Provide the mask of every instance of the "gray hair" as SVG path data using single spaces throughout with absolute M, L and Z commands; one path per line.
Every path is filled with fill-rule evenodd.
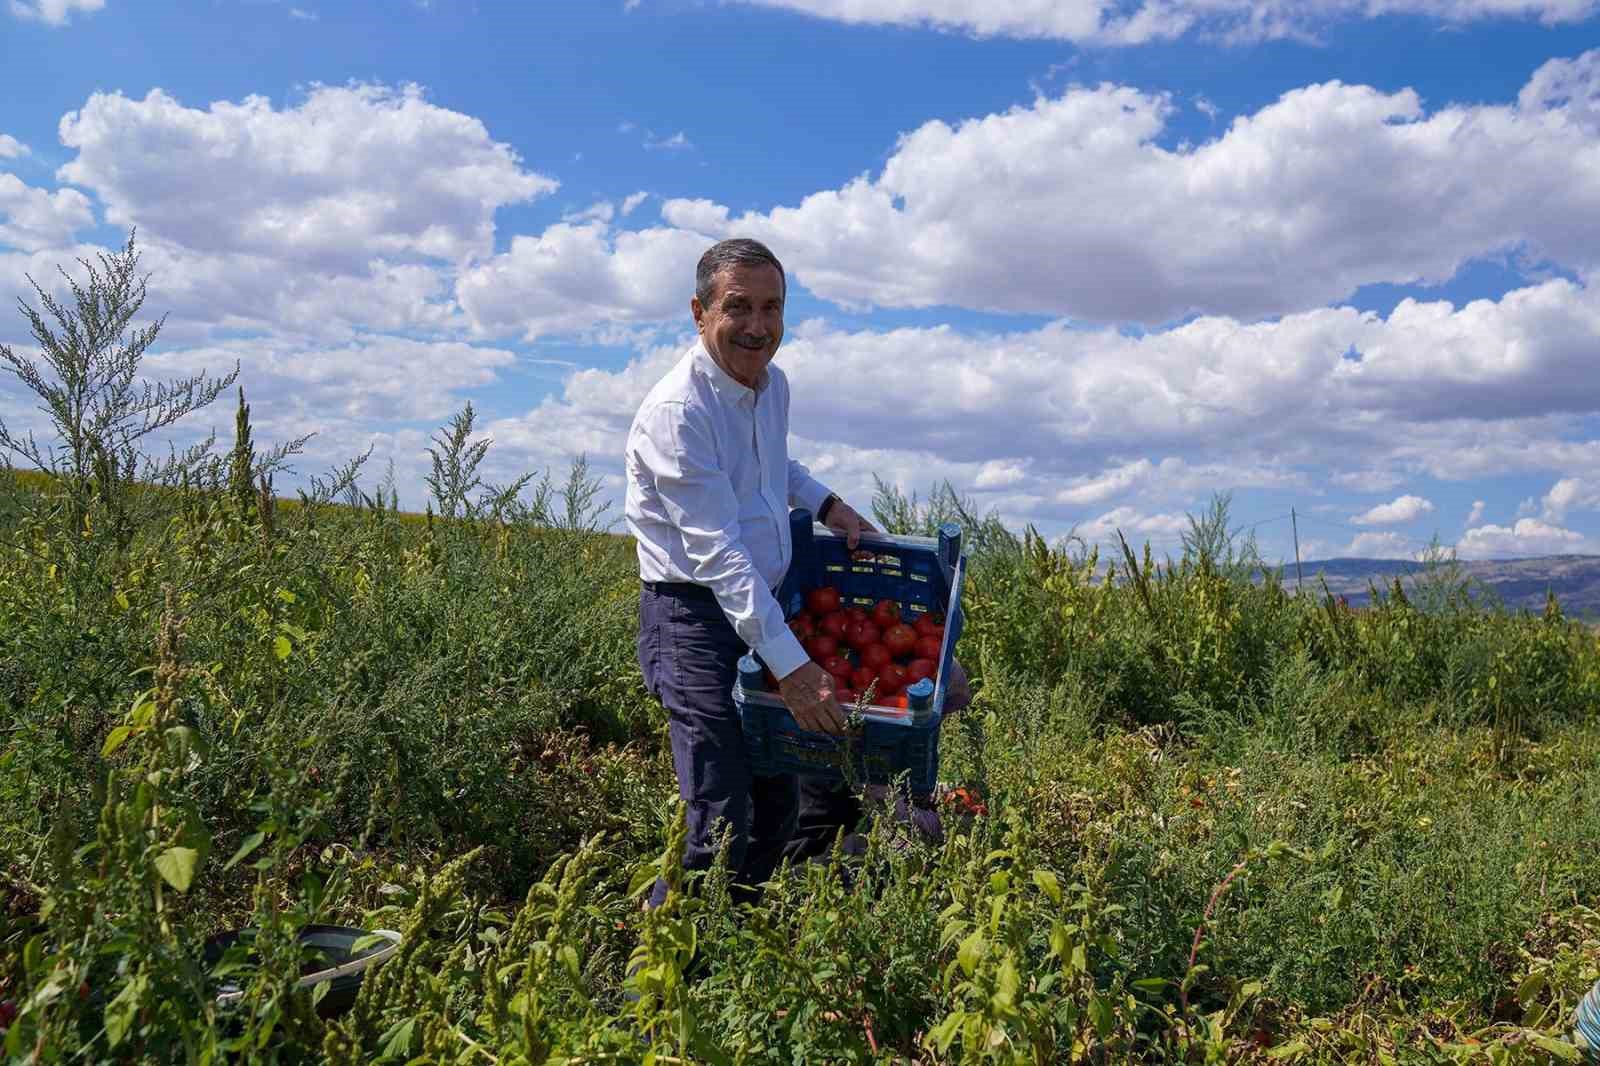
M 762 242 L 747 238 L 735 238 L 716 243 L 703 254 L 698 263 L 696 274 L 696 296 L 702 306 L 708 306 L 714 297 L 716 276 L 722 269 L 739 266 L 771 266 L 777 269 L 786 293 L 786 277 L 782 263 Z

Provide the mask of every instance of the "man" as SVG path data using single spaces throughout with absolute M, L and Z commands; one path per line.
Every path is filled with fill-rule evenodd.
M 700 258 L 690 308 L 700 339 L 644 399 L 631 426 L 626 447 L 625 521 L 637 544 L 641 583 L 638 656 L 647 687 L 668 710 L 675 770 L 689 820 L 685 870 L 709 868 L 726 835 L 729 868 L 739 898 L 751 899 L 776 868 L 797 820 L 798 782 L 794 775 L 754 776 L 746 761 L 739 718 L 730 696 L 740 656 L 754 648 L 776 678 L 782 699 L 801 727 L 840 736 L 846 728 L 831 676 L 809 657 L 787 626 L 774 592 L 792 561 L 788 509 L 802 505 L 855 548 L 861 532 L 875 529 L 787 455 L 789 390 L 785 375 L 771 363 L 782 339 L 786 279 L 779 260 L 760 242 L 741 239 L 717 243 Z M 665 883 L 658 883 L 649 902 L 656 907 L 665 899 Z

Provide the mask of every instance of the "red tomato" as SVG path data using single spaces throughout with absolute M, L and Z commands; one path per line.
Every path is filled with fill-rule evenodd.
M 796 637 L 803 642 L 814 634 L 814 626 L 809 617 L 801 616 L 789 622 L 789 627 Z
M 835 611 L 824 616 L 820 622 L 818 632 L 827 634 L 837 639 L 843 636 L 845 627 L 848 623 L 847 617 L 843 612 Z
M 917 616 L 912 624 L 918 636 L 930 636 L 934 635 L 934 630 L 938 628 L 930 616 L 926 614 L 922 614 Z
M 880 702 L 881 705 L 903 709 L 909 709 L 909 701 L 907 696 L 902 694 L 891 696 L 886 698 Z
M 841 687 L 835 689 L 834 694 L 837 701 L 841 706 L 848 707 L 854 706 L 858 699 L 858 694 L 854 690 L 847 688 Z
M 846 613 L 849 617 L 851 621 L 861 622 L 865 622 L 869 620 L 869 613 L 864 609 L 858 606 L 853 606 L 846 609 Z
M 906 668 L 908 683 L 927 678 L 935 678 L 937 671 L 937 665 L 934 659 L 926 658 L 914 658 L 908 664 Z
M 879 692 L 886 695 L 892 695 L 901 691 L 906 684 L 907 676 L 905 668 L 892 662 L 879 669 L 880 685 Z
M 861 666 L 853 669 L 850 673 L 849 681 L 852 687 L 863 692 L 878 678 L 878 672 L 867 667 Z
M 807 593 L 806 600 L 807 607 L 815 614 L 824 616 L 839 609 L 840 603 L 840 597 L 837 589 L 826 586 L 820 586 L 811 590 Z
M 839 642 L 835 637 L 826 633 L 820 633 L 811 636 L 805 643 L 805 647 L 809 655 L 814 659 L 821 662 L 832 656 L 837 656 L 839 649 Z
M 910 654 L 915 647 L 918 639 L 915 631 L 912 627 L 902 624 L 895 624 L 883 632 L 883 643 L 890 653 L 892 658 L 898 659 Z
M 915 657 L 938 660 L 941 649 L 941 639 L 931 636 L 923 636 L 916 641 L 914 649 Z
M 901 619 L 900 607 L 896 601 L 887 598 L 878 600 L 873 609 L 872 616 L 873 620 L 882 630 L 900 623 Z
M 880 631 L 876 625 L 869 621 L 862 621 L 855 626 L 852 638 L 851 631 L 847 630 L 846 637 L 847 643 L 858 651 L 861 651 L 867 647 L 880 641 L 881 635 Z
M 860 659 L 861 665 L 875 669 L 880 668 L 891 662 L 893 658 L 889 648 L 882 643 L 868 645 L 861 649 Z
M 822 660 L 821 664 L 825 670 L 841 683 L 849 681 L 852 670 L 850 663 L 841 656 L 835 655 Z

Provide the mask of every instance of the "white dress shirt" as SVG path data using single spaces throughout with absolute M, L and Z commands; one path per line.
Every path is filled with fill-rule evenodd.
M 630 428 L 626 449 L 625 523 L 636 540 L 641 580 L 691 582 L 708 586 L 741 639 L 761 656 L 776 677 L 783 678 L 810 658 L 789 629 L 773 592 L 786 574 L 793 555 L 788 515 L 791 504 L 816 512 L 829 493 L 800 463 L 787 459 L 789 392 L 786 376 L 774 364 L 767 367 L 756 391 L 739 383 L 716 364 L 698 342 L 646 396 Z

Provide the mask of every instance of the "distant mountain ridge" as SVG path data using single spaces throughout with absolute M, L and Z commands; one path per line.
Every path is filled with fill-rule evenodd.
M 1575 618 L 1600 619 L 1600 555 L 1562 555 L 1514 559 L 1459 561 L 1453 564 L 1460 575 L 1470 581 L 1473 595 L 1497 601 L 1509 610 L 1543 611 L 1548 591 L 1553 591 L 1564 613 Z M 1301 563 L 1306 590 L 1321 593 L 1320 577 L 1334 594 L 1344 596 L 1353 607 L 1370 602 L 1369 582 L 1384 591 L 1398 577 L 1408 591 L 1420 580 L 1426 581 L 1427 564 L 1399 559 L 1336 558 Z M 1292 589 L 1296 579 L 1294 562 L 1289 561 L 1282 570 L 1285 585 Z

